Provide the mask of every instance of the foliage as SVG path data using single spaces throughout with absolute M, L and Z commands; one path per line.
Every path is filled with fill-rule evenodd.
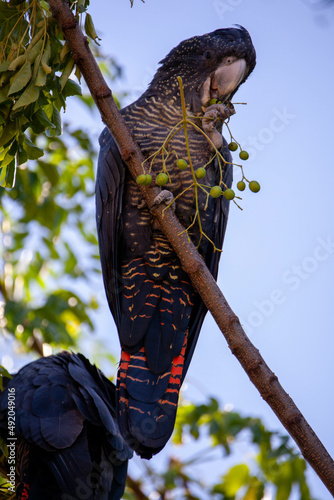
M 19 168 L 16 186 L 10 190 L 1 190 L 0 195 L 4 252 L 4 263 L 2 273 L 0 270 L 0 289 L 5 299 L 5 310 L 1 325 L 18 338 L 25 344 L 35 338 L 40 341 L 67 347 L 73 344 L 83 323 L 92 329 L 93 325 L 88 313 L 90 308 L 96 308 L 96 300 L 92 297 L 84 299 L 72 289 L 64 288 L 64 280 L 74 283 L 77 291 L 79 284 L 88 280 L 90 273 L 99 272 L 96 262 L 98 258 L 93 218 L 87 219 L 87 207 L 93 208 L 92 198 L 94 191 L 94 164 L 95 152 L 87 134 L 81 130 L 70 131 L 66 125 L 64 134 L 62 138 L 45 137 L 43 144 L 39 141 L 45 152 L 43 157 L 33 162 L 28 169 L 23 165 Z M 37 138 L 30 133 L 30 142 L 36 146 Z M 85 248 L 85 255 L 80 255 L 80 247 Z M 81 261 L 84 256 L 85 264 Z
M 46 1 L 0 1 L 0 178 L 4 186 L 16 186 L 6 190 L 0 187 L 0 221 L 3 249 L 1 253 L 0 286 L 0 328 L 14 335 L 25 347 L 32 347 L 41 354 L 44 342 L 62 348 L 73 346 L 83 328 L 94 329 L 89 311 L 97 307 L 96 299 L 89 290 L 89 280 L 99 272 L 98 256 L 94 217 L 88 217 L 94 210 L 94 161 L 96 157 L 96 145 L 85 131 L 62 124 L 60 110 L 65 109 L 66 97 L 79 94 L 83 104 L 91 110 L 94 105 L 92 97 L 88 94 L 81 95 L 81 87 L 69 78 L 74 66 L 73 59 L 63 39 L 61 31 L 51 16 Z M 95 55 L 104 74 L 112 81 L 121 75 L 121 69 L 112 58 L 106 58 L 95 48 Z M 89 4 L 88 0 L 71 3 L 78 20 Z M 92 18 L 85 22 L 87 35 L 95 37 Z M 32 86 L 39 94 L 34 101 L 26 100 Z
M 6 369 L 2 366 L 0 366 L 0 391 L 4 390 L 3 389 L 3 377 L 9 378 L 13 378 L 12 377 Z
M 211 488 L 212 496 L 220 500 L 229 500 L 237 495 L 246 500 L 261 499 L 270 486 L 274 487 L 276 500 L 288 499 L 294 486 L 298 488 L 300 499 L 307 500 L 311 499 L 305 476 L 306 464 L 297 451 L 290 443 L 290 438 L 286 435 L 267 430 L 260 419 L 251 417 L 244 417 L 236 412 L 220 410 L 217 400 L 211 398 L 208 403 L 196 406 L 192 403 L 184 404 L 178 413 L 174 442 L 181 444 L 187 435 L 191 435 L 196 441 L 204 435 L 208 436 L 211 442 L 211 449 L 219 448 L 224 456 L 232 455 L 238 441 L 246 440 L 252 446 L 247 450 L 252 460 L 234 465 L 222 476 L 220 482 Z
M 4 251 L 0 258 L 0 331 L 13 335 L 25 350 L 35 349 L 41 354 L 46 343 L 58 348 L 68 348 L 75 345 L 83 331 L 93 329 L 93 310 L 99 306 L 90 289 L 90 282 L 99 272 L 93 201 L 96 146 L 84 130 L 66 124 L 62 127 L 60 111 L 65 108 L 66 98 L 81 92 L 78 84 L 68 78 L 74 68 L 72 58 L 64 42 L 60 31 L 50 15 L 47 2 L 42 1 L 1 0 L 0 8 L 0 180 L 7 188 L 15 184 L 11 189 L 0 188 L 0 207 L 1 241 Z M 207 403 L 200 405 L 185 403 L 179 409 L 173 443 L 183 448 L 188 437 L 200 447 L 200 452 L 188 459 L 169 457 L 166 469 L 160 472 L 142 460 L 143 473 L 139 479 L 129 476 L 125 498 L 181 498 L 194 499 L 199 498 L 259 500 L 270 488 L 275 489 L 275 500 L 288 500 L 293 486 L 298 487 L 301 500 L 311 499 L 305 479 L 305 463 L 289 443 L 289 438 L 267 430 L 260 420 L 221 410 L 216 400 L 212 399 Z M 233 457 L 234 462 L 218 480 L 210 484 L 199 479 L 195 466 L 217 454 L 224 457 L 224 467 Z M 101 65 L 112 80 L 120 75 L 120 69 L 113 60 L 103 60 L 97 51 Z M 79 20 L 89 4 L 88 0 L 70 2 Z M 247 443 L 251 459 L 240 458 L 235 451 L 239 442 Z M 98 39 L 92 20 L 85 15 L 86 34 L 94 40 Z M 78 97 L 86 108 L 94 106 L 91 96 Z M 0 477 L 0 491 L 4 499 L 8 489 Z M 208 442 L 208 450 L 203 450 L 204 442 Z M 3 368 L 0 373 L 6 375 Z
M 0 0 L 0 178 L 0 186 L 11 187 L 15 184 L 16 167 L 23 164 L 28 160 L 35 160 L 43 156 L 43 150 L 29 139 L 29 129 L 35 134 L 45 134 L 50 137 L 60 136 L 62 132 L 61 110 L 66 108 L 66 97 L 82 94 L 80 85 L 69 78 L 75 68 L 75 63 L 58 25 L 50 13 L 48 3 L 42 0 L 12 0 L 8 1 Z M 79 22 L 89 3 L 89 0 L 81 0 L 70 3 Z M 86 13 L 84 26 L 87 35 L 95 41 L 98 40 L 91 15 Z M 75 73 L 80 81 L 80 73 L 77 69 Z
M 221 409 L 216 399 L 210 398 L 206 404 L 197 405 L 187 402 L 182 403 L 179 408 L 173 440 L 177 446 L 193 440 L 198 443 L 198 449 L 191 457 L 179 459 L 174 456 L 169 457 L 166 470 L 159 473 L 150 465 L 143 465 L 144 472 L 138 480 L 129 479 L 125 498 L 133 500 L 148 497 L 137 494 L 147 495 L 151 498 L 196 500 L 210 498 L 218 500 L 260 500 L 266 497 L 278 500 L 289 500 L 293 490 L 300 500 L 312 500 L 305 476 L 306 464 L 292 445 L 288 436 L 267 430 L 260 419 L 251 417 L 243 417 L 239 413 Z M 204 479 L 206 475 L 197 471 L 204 466 L 209 470 L 223 460 L 225 472 L 214 481 L 209 473 L 210 482 Z M 207 448 L 203 448 L 203 442 L 208 444 Z

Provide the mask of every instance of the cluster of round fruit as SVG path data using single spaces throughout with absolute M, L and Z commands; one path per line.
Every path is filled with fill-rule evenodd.
M 152 181 L 152 176 L 149 174 L 142 174 L 138 176 L 136 180 L 137 184 L 142 185 L 150 185 Z M 169 182 L 169 178 L 167 174 L 163 172 L 160 172 L 156 177 L 156 184 L 159 186 L 163 186 L 165 185 Z M 184 170 L 188 167 L 188 163 L 183 159 L 178 159 L 176 164 L 178 169 L 183 171 Z M 201 170 L 204 172 L 204 176 L 200 177 L 196 170 L 196 174 L 198 178 L 199 178 L 203 178 L 205 176 L 205 169 L 202 168 L 197 170 Z
M 256 181 L 255 180 L 249 181 L 243 177 L 243 179 L 237 183 L 237 187 L 239 191 L 244 191 L 246 187 L 246 182 L 245 184 L 244 179 L 249 183 L 249 188 L 252 192 L 257 193 L 260 189 L 260 184 Z M 250 157 L 247 151 L 241 149 L 239 153 L 239 156 L 241 160 L 246 160 Z M 229 150 L 233 152 L 237 150 L 238 149 L 238 145 L 235 141 L 231 141 L 228 145 Z M 234 195 L 232 198 L 229 199 L 233 199 Z
M 215 185 L 210 190 L 210 197 L 217 198 L 222 195 L 228 200 L 233 200 L 235 196 L 235 192 L 231 188 L 227 188 L 223 191 L 219 185 Z M 152 176 L 149 174 L 140 174 L 136 180 L 137 184 L 146 186 L 151 184 L 152 180 Z M 167 174 L 161 171 L 156 177 L 156 184 L 159 186 L 164 186 L 169 182 L 169 178 Z M 249 184 L 249 189 L 253 192 L 257 192 L 260 190 L 260 186 L 258 182 L 253 180 L 249 182 L 245 179 Z M 197 179 L 202 179 L 206 176 L 206 171 L 204 167 L 196 168 L 195 174 Z M 183 159 L 178 159 L 176 163 L 177 168 L 182 171 L 187 169 L 188 163 Z M 236 184 L 239 191 L 244 191 L 246 185 L 243 179 Z M 249 156 L 247 151 L 241 150 L 239 156 L 242 160 L 247 160 Z M 232 152 L 239 148 L 236 142 L 231 142 L 228 147 Z

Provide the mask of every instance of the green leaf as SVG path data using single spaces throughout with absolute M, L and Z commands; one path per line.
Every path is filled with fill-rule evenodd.
M 13 107 L 13 110 L 16 110 L 24 106 L 26 106 L 37 100 L 39 96 L 40 90 L 37 86 L 36 88 L 35 82 L 31 82 L 30 84 L 20 97 Z
M 48 65 L 50 57 L 51 57 L 51 44 L 49 39 L 48 41 L 45 50 L 41 59 L 40 60 L 36 59 L 36 63 L 38 63 L 38 68 L 37 72 L 36 85 L 40 86 L 44 86 L 46 84 L 47 76 L 48 75 L 52 72 L 52 68 Z
M 63 94 L 65 97 L 74 96 L 80 96 L 82 95 L 81 86 L 72 80 L 70 78 L 66 83 L 63 89 Z
M 48 65 L 51 54 L 51 47 L 50 40 L 48 40 L 41 60 L 41 64 L 43 64 Z
M 244 500 L 262 500 L 264 497 L 265 489 L 264 485 L 259 479 L 254 477 L 253 479 L 252 477 L 251 483 L 243 499 Z
M 6 144 L 10 142 L 16 134 L 17 132 L 16 122 L 14 121 L 8 123 L 3 130 L 1 135 L 0 138 L 0 147 L 6 146 Z
M 8 165 L 0 169 L 0 186 L 1 186 L 9 188 L 13 187 L 15 183 L 16 169 L 15 163 L 15 159 L 13 159 Z
M 29 137 L 25 137 L 23 145 L 23 147 L 27 154 L 28 158 L 28 159 L 35 160 L 39 158 L 44 155 L 44 151 L 32 143 L 28 138 Z
M 48 13 L 50 13 L 49 6 L 49 5 L 46 1 L 42 0 L 40 2 L 41 7 Z
M 75 63 L 74 62 L 73 58 L 71 58 L 66 65 L 64 70 L 59 80 L 61 88 L 62 89 L 64 88 L 66 83 L 74 68 Z
M 18 166 L 23 164 L 27 162 L 28 158 L 28 156 L 26 152 L 23 148 L 19 148 L 17 155 L 17 164 Z
M 50 128 L 46 131 L 46 135 L 49 137 L 60 136 L 62 133 L 62 125 L 61 116 L 58 110 L 54 107 L 53 106 L 52 121 L 54 128 L 50 129 Z
M 8 95 L 8 92 L 10 85 L 8 82 L 8 84 L 1 88 L 0 89 L 0 104 L 1 104 L 10 99 Z
M 48 128 L 56 128 L 56 127 L 48 118 L 45 112 L 42 107 L 39 107 L 37 111 L 33 114 L 31 120 L 30 125 L 35 134 L 39 134 L 43 132 Z
M 88 36 L 93 39 L 96 44 L 98 45 L 100 44 L 96 41 L 99 40 L 101 40 L 97 35 L 93 21 L 92 16 L 88 13 L 86 14 L 85 23 L 85 31 L 87 35 Z
M 7 147 L 2 149 L 2 151 L 0 151 L 0 165 L 1 163 L 2 162 L 9 151 L 10 147 L 9 146 Z
M 4 61 L 4 62 L 0 64 L 0 73 L 3 72 L 7 71 L 11 63 L 9 62 L 11 61 Z
M 58 184 L 60 177 L 59 173 L 57 169 L 57 166 L 52 164 L 53 163 L 45 163 L 41 161 L 40 160 L 39 164 L 43 172 L 51 184 L 52 186 L 56 186 Z
M 15 159 L 13 159 L 13 160 L 7 167 L 7 173 L 5 187 L 10 188 L 11 188 L 15 185 L 16 175 L 16 166 Z
M 0 168 L 0 186 L 4 187 L 5 183 L 6 176 L 7 172 L 7 167 L 2 167 L 4 168 Z
M 292 487 L 292 485 L 290 481 L 286 479 L 285 480 L 281 482 L 277 485 L 276 500 L 289 500 L 290 495 Z
M 26 60 L 26 56 L 27 55 L 23 54 L 19 56 L 11 62 L 8 68 L 9 71 L 16 71 L 18 67 L 22 66 L 25 62 Z
M 8 95 L 19 92 L 21 90 L 26 86 L 31 79 L 32 73 L 31 67 L 31 63 L 27 60 L 22 67 L 11 80 L 11 83 L 10 88 L 8 92 Z
M 59 253 L 57 251 L 55 246 L 53 242 L 48 239 L 43 237 L 43 241 L 44 243 L 48 248 L 50 252 L 51 258 L 56 260 L 59 259 L 60 259 Z
M 2 87 L 8 83 L 12 74 L 11 74 L 7 71 L 0 74 L 0 87 Z
M 6 154 L 2 160 L 0 162 L 0 167 L 3 168 L 5 167 L 13 160 L 14 156 L 8 153 L 6 153 Z
M 64 62 L 63 61 L 65 57 L 70 51 L 69 45 L 66 41 L 65 44 L 63 46 L 59 56 L 60 60 L 60 62 Z
M 193 438 L 197 440 L 198 439 L 200 435 L 198 425 L 195 423 L 193 423 L 190 428 L 190 433 L 193 437 Z
M 18 149 L 18 141 L 16 137 L 10 145 L 9 154 L 13 157 L 13 159 L 16 154 Z
M 249 478 L 249 467 L 245 464 L 240 464 L 231 468 L 228 472 L 224 477 L 224 482 L 225 492 L 228 497 L 232 497 L 232 496 L 236 495 L 242 486 L 248 482 Z
M 42 28 L 33 39 L 29 45 L 27 50 L 26 53 L 27 59 L 32 63 L 34 62 L 37 57 L 37 56 L 41 55 L 41 52 L 43 48 L 44 43 L 44 39 L 41 39 L 45 33 L 44 28 Z
M 37 73 L 35 84 L 36 86 L 40 87 L 44 87 L 46 83 L 47 77 L 47 75 L 45 71 L 44 70 L 42 65 L 41 64 L 38 68 Z
M 0 366 L 0 391 L 4 390 L 3 389 L 3 377 L 5 377 L 9 379 L 12 379 L 12 377 L 8 371 L 1 365 Z M 0 445 L 0 450 L 2 450 L 1 446 Z

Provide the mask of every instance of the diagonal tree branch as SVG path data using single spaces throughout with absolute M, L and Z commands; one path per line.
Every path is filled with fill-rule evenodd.
M 141 488 L 141 484 L 140 481 L 136 480 L 131 476 L 128 473 L 127 478 L 127 485 L 131 488 L 133 493 L 136 500 L 149 500 L 149 497 L 144 494 Z
M 195 287 L 223 333 L 232 352 L 237 358 L 263 398 L 270 406 L 299 447 L 304 457 L 313 468 L 330 492 L 334 495 L 334 462 L 317 436 L 291 398 L 285 391 L 256 348 L 250 341 L 242 328 L 238 318 L 233 312 L 193 244 L 188 241 L 186 234 L 179 235 L 184 229 L 170 209 L 163 212 L 163 206 L 153 206 L 154 199 L 159 192 L 158 188 L 140 186 L 153 215 L 157 218 L 163 230 L 178 256 L 184 269 L 190 277 Z M 120 147 L 122 157 L 135 179 L 142 172 L 141 164 L 144 160 L 139 149 L 132 139 L 113 99 L 112 94 L 105 81 L 89 48 L 88 43 L 67 3 L 63 0 L 48 0 L 53 15 L 58 22 L 73 54 L 75 61 L 82 73 L 99 110 L 103 121 L 108 127 Z

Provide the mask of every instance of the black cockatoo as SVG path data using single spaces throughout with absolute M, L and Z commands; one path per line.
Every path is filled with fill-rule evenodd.
M 107 299 L 118 330 L 122 350 L 117 383 L 117 417 L 122 434 L 142 457 L 149 458 L 164 447 L 173 430 L 180 387 L 187 371 L 206 312 L 205 307 L 182 268 L 174 251 L 144 201 L 138 186 L 126 169 L 115 141 L 106 128 L 101 135 L 96 187 L 97 226 L 102 270 Z M 187 113 L 205 133 L 207 138 L 195 127 L 188 125 L 188 138 L 193 168 L 205 167 L 206 173 L 202 183 L 211 186 L 218 183 L 230 188 L 232 181 L 231 155 L 221 134 L 222 122 L 235 112 L 230 99 L 254 69 L 256 57 L 250 34 L 239 25 L 237 28 L 221 29 L 183 41 L 164 58 L 149 87 L 138 100 L 123 109 L 121 113 L 134 139 L 147 159 L 146 168 L 150 167 L 153 178 L 164 169 L 162 155 L 154 156 L 170 132 L 182 118 L 182 112 L 178 76 L 182 77 Z M 188 159 L 185 139 L 182 129 L 167 144 L 165 150 L 165 165 L 170 182 L 163 188 L 175 197 L 175 213 L 198 248 L 212 274 L 216 279 L 220 252 L 215 250 L 209 239 L 221 250 L 223 242 L 230 203 L 222 196 L 217 199 L 208 196 L 199 188 L 197 197 L 202 230 L 208 238 L 200 237 L 198 218 L 194 221 L 196 202 L 190 168 L 181 171 L 177 166 L 177 159 Z M 214 148 L 219 148 L 226 162 L 220 170 Z M 212 104 L 213 98 L 219 102 Z
M 5 389 L 0 394 L 0 437 L 8 445 L 9 453 L 8 457 L 0 457 L 0 470 L 7 479 L 18 483 L 10 486 L 16 491 L 16 498 L 27 500 L 119 500 L 123 494 L 127 473 L 127 462 L 133 453 L 120 434 L 115 417 L 115 386 L 94 366 L 82 354 L 71 354 L 65 351 L 60 354 L 39 359 L 23 367 L 12 379 L 4 378 Z M 9 469 L 14 466 L 14 473 Z

